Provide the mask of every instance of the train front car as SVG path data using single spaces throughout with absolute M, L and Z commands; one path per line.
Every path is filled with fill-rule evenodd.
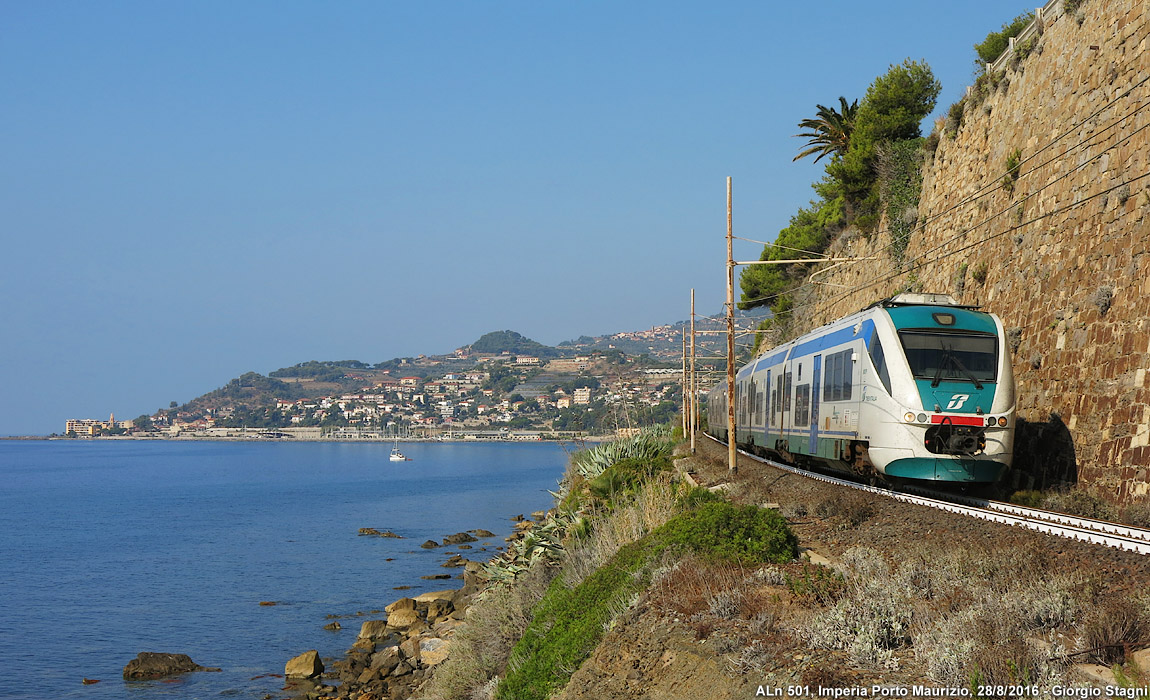
M 1015 416 L 1015 401 L 1013 376 L 1002 322 L 997 316 L 959 305 L 944 295 L 903 295 L 880 303 L 874 310 L 875 333 L 869 351 L 873 363 L 878 343 L 881 368 L 876 366 L 880 386 L 873 387 L 860 414 L 859 432 L 868 443 L 867 458 L 875 470 L 889 478 L 962 483 L 991 483 L 999 481 L 1011 465 Z

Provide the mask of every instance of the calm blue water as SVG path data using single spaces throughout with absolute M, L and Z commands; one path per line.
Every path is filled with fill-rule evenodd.
M 0 683 L 0 698 L 195 698 L 284 696 L 282 679 L 253 677 L 282 671 L 288 658 L 314 647 L 324 656 L 337 656 L 351 646 L 362 621 L 383 615 L 343 618 L 340 632 L 323 631 L 327 614 L 344 616 L 382 608 L 397 597 L 462 585 L 461 581 L 422 581 L 419 576 L 460 570 L 439 567 L 452 551 L 480 561 L 490 557 L 477 541 L 474 550 L 423 550 L 418 544 L 463 530 L 484 528 L 498 535 L 487 542 L 489 553 L 511 530 L 510 516 L 550 507 L 550 494 L 566 463 L 566 454 L 558 445 L 408 443 L 401 447 L 413 462 L 390 463 L 388 444 L 301 443 L 0 442 L 0 655 L 9 671 Z M 174 682 L 124 683 L 122 667 L 140 651 L 186 653 L 201 665 L 223 667 L 223 673 L 187 673 Z M 391 529 L 405 540 L 356 536 L 360 527 Z M 102 680 L 97 685 L 81 685 L 84 677 Z M 278 606 L 259 606 L 259 601 L 278 601 Z

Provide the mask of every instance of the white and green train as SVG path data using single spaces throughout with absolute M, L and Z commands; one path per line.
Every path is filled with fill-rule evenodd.
M 937 294 L 903 294 L 881 302 L 760 355 L 736 373 L 736 442 L 742 447 L 802 466 L 818 463 L 866 477 L 975 484 L 999 482 L 1011 465 L 1015 422 L 1015 388 L 1003 324 L 997 316 L 957 304 L 951 297 Z M 728 440 L 727 384 L 721 381 L 708 395 L 708 432 L 723 441 Z

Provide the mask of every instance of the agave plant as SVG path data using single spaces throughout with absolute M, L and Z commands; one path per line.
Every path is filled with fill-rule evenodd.
M 589 480 L 598 476 L 615 463 L 627 458 L 654 458 L 667 452 L 672 446 L 669 426 L 659 426 L 646 429 L 633 437 L 601 444 L 593 448 L 576 453 L 572 460 L 573 465 L 580 475 Z

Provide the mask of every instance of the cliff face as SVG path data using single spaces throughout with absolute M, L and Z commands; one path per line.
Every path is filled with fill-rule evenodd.
M 1120 501 L 1150 495 L 1150 254 L 1150 3 L 1145 0 L 1086 0 L 1075 14 L 1065 13 L 1061 4 L 1047 14 L 1031 52 L 969 95 L 961 127 L 949 129 L 926 164 L 916 226 L 900 262 L 892 256 L 885 224 L 872 238 L 839 242 L 840 251 L 874 260 L 837 268 L 819 280 L 836 286 L 819 286 L 801 321 L 805 331 L 905 289 L 946 292 L 1001 316 L 1017 338 L 1014 356 L 1019 413 L 1030 433 L 1020 435 L 1020 443 L 1049 448 L 1058 465 L 1043 459 L 1015 485 L 1025 488 L 1067 479 L 1096 486 Z M 1014 154 L 1020 163 L 1015 177 L 1007 174 Z

